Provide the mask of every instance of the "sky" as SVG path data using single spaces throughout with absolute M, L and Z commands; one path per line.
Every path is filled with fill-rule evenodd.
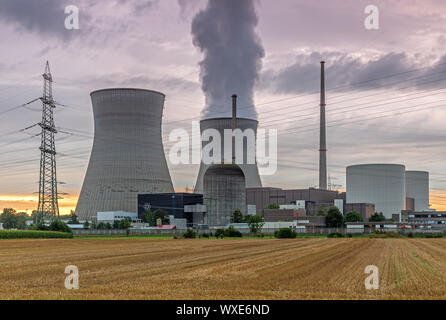
M 254 32 L 242 41 L 254 44 L 257 62 L 252 67 L 253 82 L 252 99 L 255 108 L 246 108 L 243 116 L 257 118 L 261 129 L 278 129 L 278 172 L 261 178 L 264 186 L 291 188 L 315 187 L 318 183 L 319 99 L 319 61 L 326 60 L 327 95 L 327 149 L 328 173 L 334 189 L 345 190 L 345 166 L 362 163 L 402 163 L 409 170 L 425 170 L 430 172 L 431 202 L 434 208 L 446 210 L 445 130 L 443 120 L 446 115 L 446 2 L 441 0 L 334 0 L 328 1 L 278 0 L 274 1 L 254 0 L 254 16 L 250 16 Z M 56 139 L 59 191 L 67 193 L 60 201 L 61 214 L 74 209 L 88 163 L 92 143 L 93 121 L 89 92 L 110 87 L 138 87 L 160 91 L 166 94 L 163 122 L 164 147 L 167 155 L 172 144 L 168 139 L 169 131 L 179 127 L 191 131 L 191 118 L 199 119 L 211 115 L 219 109 L 209 110 L 208 88 L 203 87 L 201 66 L 207 61 L 203 47 L 207 45 L 193 27 L 195 16 L 207 6 L 208 0 L 112 0 L 108 1 L 76 0 L 0 0 L 0 34 L 2 46 L 0 54 L 0 131 L 2 152 L 0 156 L 0 208 L 11 207 L 21 210 L 36 209 L 39 173 L 39 127 L 22 130 L 40 121 L 41 106 L 38 101 L 20 108 L 25 103 L 41 96 L 45 61 L 49 61 L 54 81 L 53 92 L 55 100 L 62 105 L 56 108 L 55 121 L 59 130 Z M 198 171 L 198 165 L 175 165 L 168 163 L 175 189 L 179 191 L 193 188 Z M 379 30 L 369 30 L 364 27 L 365 9 L 371 3 L 379 8 Z M 79 29 L 67 30 L 64 25 L 68 4 L 79 7 Z M 230 96 L 227 106 L 220 107 L 229 112 Z

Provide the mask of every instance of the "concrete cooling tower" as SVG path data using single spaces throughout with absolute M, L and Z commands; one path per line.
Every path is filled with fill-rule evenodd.
M 414 211 L 425 211 L 429 209 L 429 173 L 425 171 L 406 171 L 406 197 L 414 199 Z
M 139 89 L 103 89 L 91 93 L 94 117 L 94 140 L 89 163 L 75 212 L 80 219 L 89 219 L 96 216 L 97 212 L 106 211 L 116 211 L 137 212 L 137 193 L 172 193 L 174 190 L 165 157 L 162 142 L 161 127 L 165 95 L 155 91 Z
M 405 166 L 397 164 L 364 164 L 360 165 L 355 165 L 347 167 L 347 173 L 346 182 L 347 184 L 346 203 L 370 203 L 375 204 L 375 211 L 383 213 L 386 218 L 391 219 L 393 214 L 398 214 L 405 209 L 405 200 L 406 196 L 405 189 Z
M 261 179 L 260 178 L 258 168 L 256 163 L 248 165 L 246 157 L 247 150 L 246 137 L 243 146 L 244 164 L 238 164 L 245 176 L 246 188 L 262 187 Z M 216 129 L 220 134 L 222 142 L 221 150 L 222 164 L 223 162 L 224 154 L 223 149 L 224 151 L 224 129 L 232 129 L 232 118 L 212 118 L 210 119 L 205 119 L 200 121 L 200 129 L 202 134 L 205 129 Z M 236 128 L 244 131 L 247 129 L 252 129 L 257 137 L 257 131 L 258 121 L 256 120 L 244 118 L 237 118 L 236 124 Z M 201 163 L 198 176 L 195 187 L 195 193 L 203 193 L 203 180 L 205 172 L 211 166 L 202 162 Z M 202 143 L 202 148 L 209 142 L 204 140 Z

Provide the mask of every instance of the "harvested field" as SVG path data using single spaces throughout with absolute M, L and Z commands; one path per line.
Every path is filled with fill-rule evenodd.
M 193 239 L 50 239 L 0 240 L 0 299 L 7 299 L 446 299 L 446 239 L 323 239 L 231 239 L 215 240 Z M 80 273 L 80 290 L 66 290 L 64 286 L 65 275 L 64 270 L 67 265 L 77 265 Z M 364 284 L 365 277 L 364 270 L 367 265 L 375 265 L 379 268 L 380 290 L 366 290 Z

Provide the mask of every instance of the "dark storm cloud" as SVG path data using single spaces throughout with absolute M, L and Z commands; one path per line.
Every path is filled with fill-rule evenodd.
M 64 22 L 67 16 L 64 11 L 66 6 L 72 4 L 77 5 L 79 1 L 73 0 L 68 3 L 58 0 L 2 0 L 0 11 L 0 20 L 13 24 L 19 28 L 24 30 L 33 32 L 44 35 L 55 35 L 66 39 L 73 35 L 73 30 L 66 30 Z M 90 19 L 89 18 L 86 12 L 80 12 L 80 23 L 85 22 Z
M 326 60 L 326 83 L 328 89 L 336 88 L 348 90 L 356 89 L 361 90 L 366 90 L 378 88 L 403 88 L 424 90 L 430 88 L 442 88 L 446 83 L 446 56 L 441 57 L 432 66 L 424 67 L 415 63 L 416 59 L 409 58 L 405 53 L 388 53 L 375 59 L 365 60 L 340 52 L 314 52 L 310 54 L 301 54 L 296 56 L 295 63 L 279 70 L 267 70 L 262 75 L 262 87 L 281 93 L 316 92 L 319 88 L 320 61 Z

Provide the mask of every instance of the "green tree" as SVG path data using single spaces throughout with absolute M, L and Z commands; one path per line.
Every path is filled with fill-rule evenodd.
M 105 226 L 106 229 L 108 230 L 112 229 L 112 224 L 111 226 L 110 222 L 107 222 Z
M 374 212 L 376 213 L 372 215 L 369 219 L 370 222 L 379 222 L 386 221 L 386 219 L 382 212 L 378 213 L 379 212 Z
M 156 226 L 156 218 L 154 212 L 150 210 L 148 210 L 144 216 L 144 220 L 146 224 L 147 223 L 151 226 Z
M 265 209 L 280 209 L 280 205 L 274 202 L 269 204 L 268 204 Z
M 75 210 L 71 210 L 70 215 L 70 219 L 68 220 L 68 224 L 79 224 L 79 222 L 77 218 L 77 216 L 74 211 Z
M 28 218 L 28 215 L 24 212 L 20 212 L 15 215 L 16 219 L 16 228 L 19 229 L 27 229 L 27 225 L 26 222 Z
M 328 212 L 327 208 L 325 204 L 321 204 L 318 209 L 317 214 L 317 216 L 327 216 Z
M 102 230 L 106 229 L 106 225 L 105 223 L 101 221 L 101 222 L 98 223 L 96 227 L 96 229 L 101 230 Z
M 65 222 L 61 221 L 61 220 L 57 218 L 53 220 L 52 220 L 49 226 L 49 230 L 54 231 L 58 231 L 71 233 L 72 231 Z
M 85 220 L 84 225 L 83 223 L 83 228 L 86 229 L 88 229 L 90 226 L 90 224 L 88 220 Z
M 355 211 L 351 211 L 351 212 L 346 213 L 344 217 L 344 222 L 361 222 L 363 221 L 363 217 L 359 213 Z
M 124 219 L 122 219 L 119 223 L 120 229 L 125 229 L 126 231 L 126 235 L 129 236 L 130 232 L 131 220 L 132 219 L 128 217 Z
M 119 229 L 120 228 L 120 224 L 119 221 L 115 220 L 114 221 L 112 227 L 114 229 Z
M 232 223 L 242 223 L 246 220 L 245 219 L 242 213 L 239 209 L 236 209 L 232 214 L 230 221 Z
M 342 227 L 344 223 L 344 217 L 341 213 L 337 207 L 331 207 L 328 211 L 326 219 L 326 223 L 327 227 L 333 228 L 337 227 L 336 228 Z
M 0 216 L 0 223 L 3 223 L 3 228 L 6 229 L 10 229 L 17 228 L 17 224 L 16 211 L 13 209 L 9 208 L 5 208 Z
M 119 229 L 129 229 L 131 225 L 131 220 L 130 218 L 127 218 L 120 220 L 119 225 Z
M 153 211 L 150 210 L 146 211 L 146 213 L 144 217 L 145 222 L 147 223 L 151 226 L 157 226 L 157 222 L 156 224 L 157 219 L 161 219 L 163 225 L 170 224 L 170 220 L 168 212 L 164 210 L 160 209 L 157 209 Z
M 257 214 L 255 215 L 247 215 L 246 217 L 246 221 L 249 227 L 250 231 L 251 232 L 255 234 L 262 230 L 264 224 L 265 224 L 263 216 Z

